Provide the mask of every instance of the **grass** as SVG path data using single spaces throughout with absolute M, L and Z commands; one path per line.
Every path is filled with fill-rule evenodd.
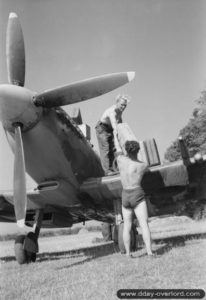
M 205 252 L 206 244 L 206 239 L 194 240 L 183 243 L 177 243 L 171 242 L 152 246 L 159 255 L 157 258 L 150 258 L 145 255 L 145 250 L 141 249 L 134 253 L 134 259 L 129 259 L 119 253 L 112 253 L 112 251 L 89 251 L 85 254 L 79 253 L 71 254 L 63 252 L 58 254 L 51 253 L 47 256 L 39 255 L 36 263 L 20 266 L 14 261 L 1 263 L 0 280 L 0 299 L 56 299 L 73 299 L 78 300 L 89 299 L 93 300 L 110 299 L 118 299 L 116 294 L 119 289 L 131 288 L 135 289 L 142 288 L 200 288 L 206 290 L 206 256 Z

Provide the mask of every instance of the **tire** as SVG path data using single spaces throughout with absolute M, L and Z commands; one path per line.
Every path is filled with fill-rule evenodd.
M 104 222 L 106 223 L 102 223 L 102 235 L 104 239 L 104 241 L 111 241 L 112 239 L 112 233 L 111 224 L 109 223 Z
M 27 256 L 26 252 L 23 248 L 25 237 L 25 235 L 20 235 L 16 237 L 15 241 L 14 250 L 16 259 L 19 264 L 23 264 L 27 263 Z
M 15 254 L 16 259 L 19 264 L 24 264 L 34 262 L 36 261 L 36 253 L 28 251 L 24 249 L 25 241 L 26 238 L 31 238 L 31 237 L 33 233 L 29 233 L 27 236 L 23 235 L 21 235 L 17 236 L 15 240 L 15 244 L 14 248 Z M 38 245 L 37 246 L 38 248 Z
M 197 202 L 197 206 L 194 211 L 193 214 L 192 218 L 197 221 L 202 219 L 206 218 L 206 204 L 204 203 L 200 203 L 198 204 Z
M 112 240 L 114 241 L 115 245 L 118 245 L 118 231 L 119 225 L 112 225 Z
M 27 259 L 27 263 L 34 262 L 36 261 L 36 253 L 27 252 L 26 250 Z

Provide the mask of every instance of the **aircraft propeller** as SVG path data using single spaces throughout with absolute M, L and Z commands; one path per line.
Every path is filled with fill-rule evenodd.
M 57 106 L 62 106 L 84 101 L 102 95 L 111 91 L 127 83 L 133 79 L 136 73 L 133 72 L 125 72 L 121 73 L 117 73 L 111 74 L 95 77 L 80 81 L 64 86 L 49 90 L 34 96 L 34 103 L 36 106 L 40 106 L 44 107 L 49 108 Z
M 8 23 L 7 29 L 6 46 L 7 68 L 8 72 L 8 79 L 9 83 L 15 85 L 24 87 L 25 75 L 25 52 L 23 35 L 21 25 L 16 14 L 14 13 L 10 13 Z M 21 124 L 15 123 L 13 124 L 15 137 L 14 164 L 13 182 L 14 192 L 14 205 L 17 224 L 19 227 L 23 227 L 25 222 L 26 208 L 26 186 L 25 165 L 23 144 L 22 139 L 21 128 Z
M 24 86 L 25 76 L 25 52 L 23 35 L 21 27 L 21 25 L 16 14 L 14 13 L 10 13 L 8 23 L 7 29 L 6 50 L 7 61 L 8 77 L 9 83 L 12 84 L 20 86 Z
M 135 72 L 127 72 L 110 74 L 92 78 L 72 83 L 68 85 L 45 91 L 41 93 L 37 94 L 24 88 L 25 76 L 25 52 L 22 28 L 17 16 L 15 13 L 10 13 L 7 27 L 6 50 L 8 77 L 9 85 L 0 85 L 0 98 L 1 102 L 0 109 L 0 115 L 6 128 L 13 129 L 15 142 L 14 149 L 14 171 L 13 175 L 14 193 L 14 203 L 17 225 L 23 227 L 25 223 L 26 211 L 26 185 L 25 166 L 24 151 L 22 137 L 22 130 L 26 128 L 26 124 L 32 122 L 31 117 L 35 118 L 41 107 L 49 108 L 71 104 L 87 100 L 109 92 L 131 81 L 135 77 Z
M 25 222 L 26 208 L 27 197 L 26 194 L 26 184 L 25 167 L 24 152 L 21 133 L 21 124 L 16 124 L 14 125 L 15 131 L 15 140 L 14 161 L 14 176 L 13 180 L 14 190 L 14 201 L 15 213 L 18 227 L 23 227 Z

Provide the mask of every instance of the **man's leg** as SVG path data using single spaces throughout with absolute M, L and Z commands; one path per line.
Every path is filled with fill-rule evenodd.
M 130 250 L 131 236 L 132 218 L 132 209 L 128 208 L 126 208 L 122 206 L 122 211 L 124 223 L 123 232 L 123 239 L 126 251 L 126 255 L 130 255 Z
M 116 149 L 114 143 L 114 138 L 113 133 L 110 133 L 110 136 L 108 137 L 109 151 L 108 155 L 109 159 L 109 166 L 110 170 L 116 171 L 113 165 L 115 157 L 114 152 L 115 154 Z
M 97 127 L 96 128 L 96 134 L 99 146 L 100 154 L 101 163 L 103 168 L 105 172 L 105 174 L 109 172 L 109 148 L 108 137 L 108 133 L 101 128 Z
M 151 242 L 151 237 L 150 230 L 148 224 L 148 215 L 146 201 L 143 201 L 137 205 L 134 210 L 140 226 L 142 230 L 142 234 L 144 242 L 146 246 L 146 250 L 148 255 L 152 255 Z

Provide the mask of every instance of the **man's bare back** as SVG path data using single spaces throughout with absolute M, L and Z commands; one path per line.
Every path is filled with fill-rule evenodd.
M 122 184 L 124 189 L 133 189 L 137 187 L 140 187 L 141 185 L 142 178 L 144 174 L 148 169 L 147 165 L 144 163 L 137 160 L 133 160 L 123 155 L 119 155 L 117 158 L 120 174 Z

